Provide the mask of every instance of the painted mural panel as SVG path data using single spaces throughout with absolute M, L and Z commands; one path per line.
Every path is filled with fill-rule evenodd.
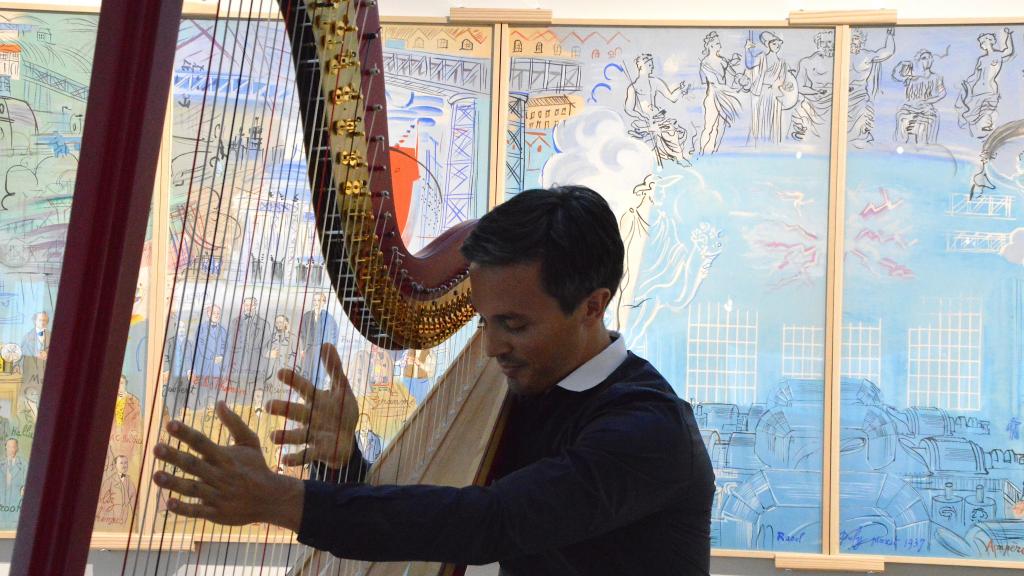
M 0 11 L 0 171 L 4 175 L 0 196 L 0 433 L 6 449 L 0 464 L 0 530 L 13 530 L 16 526 L 39 405 L 56 301 L 80 149 L 96 32 L 97 16 Z M 128 530 L 142 458 L 143 409 L 146 379 L 150 242 L 147 238 L 132 317 L 95 525 L 96 531 L 115 532 Z
M 842 373 L 841 551 L 853 553 L 960 557 L 1024 561 L 1024 447 L 1020 435 L 1024 390 L 1024 237 L 1020 214 L 1024 185 L 1024 62 L 1016 52 L 1023 27 L 994 26 L 867 28 L 852 30 L 843 310 Z
M 722 549 L 820 552 L 826 246 L 834 33 L 821 30 L 602 28 L 513 28 L 510 39 L 511 68 L 505 180 L 507 196 L 538 185 L 584 184 L 606 196 L 618 217 L 627 252 L 626 278 L 609 311 L 608 324 L 623 332 L 632 351 L 649 359 L 693 406 L 718 477 L 712 524 L 712 544 Z
M 162 389 L 168 414 L 215 427 L 212 403 L 222 398 L 249 418 L 263 434 L 281 426 L 261 413 L 265 400 L 288 397 L 290 389 L 275 378 L 279 368 L 294 368 L 324 388 L 330 384 L 318 353 L 323 342 L 337 345 L 360 404 L 359 443 L 372 462 L 463 347 L 464 335 L 432 350 L 393 352 L 369 345 L 349 321 L 332 290 L 316 232 L 289 45 L 280 21 L 184 20 L 179 33 L 173 85 L 172 256 L 167 269 L 172 284 L 168 303 L 171 320 L 165 342 Z M 452 225 L 483 213 L 487 198 L 491 70 L 491 29 L 388 26 L 384 28 L 384 62 L 395 198 L 405 244 L 416 251 Z M 282 456 L 265 439 L 268 460 L 276 466 Z

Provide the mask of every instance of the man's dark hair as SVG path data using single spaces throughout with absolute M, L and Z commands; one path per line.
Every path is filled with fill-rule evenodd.
M 546 293 L 556 299 L 564 313 L 571 314 L 588 295 L 598 288 L 607 288 L 614 294 L 618 288 L 623 272 L 624 248 L 615 217 L 607 201 L 591 189 L 581 186 L 565 186 L 549 189 L 536 189 L 524 191 L 505 202 L 481 218 L 461 247 L 462 255 L 472 263 L 484 266 L 501 266 L 524 263 L 540 262 L 542 286 Z

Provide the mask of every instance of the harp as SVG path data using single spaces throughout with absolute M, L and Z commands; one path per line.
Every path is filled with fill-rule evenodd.
M 161 113 L 167 92 L 181 5 L 177 2 L 104 2 L 96 54 L 119 53 L 123 58 L 96 58 L 81 161 L 88 169 L 79 173 L 70 229 L 62 284 L 96 287 L 87 291 L 62 291 L 51 357 L 40 411 L 59 416 L 39 423 L 14 559 L 15 574 L 82 573 L 95 509 L 107 427 L 113 413 L 114 386 L 126 325 L 156 158 Z M 418 254 L 407 249 L 396 225 L 390 177 L 380 29 L 375 0 L 282 0 L 279 5 L 291 57 L 307 171 L 318 242 L 339 305 L 363 337 L 379 349 L 428 348 L 444 341 L 472 317 L 466 265 L 457 251 L 471 224 L 448 230 Z M 465 484 L 482 481 L 495 448 L 504 403 L 499 370 L 483 358 L 481 342 L 472 339 L 369 473 L 369 481 Z M 364 566 L 343 564 L 315 553 L 301 553 L 295 573 L 445 574 L 453 568 L 433 565 Z M 84 349 L 102 359 L 102 393 L 93 394 L 84 374 L 75 370 L 70 351 Z M 118 197 L 129 207 L 127 228 L 118 217 L 97 218 L 112 180 Z M 137 79 L 130 97 L 114 107 L 113 76 Z M 83 256 L 96 249 L 106 258 L 101 265 Z M 70 464 L 84 455 L 89 468 L 83 473 Z

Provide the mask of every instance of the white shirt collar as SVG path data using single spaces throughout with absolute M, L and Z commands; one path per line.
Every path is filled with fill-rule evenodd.
M 591 389 L 602 382 L 627 359 L 627 352 L 624 338 L 618 332 L 610 332 L 613 340 L 606 348 L 572 372 L 556 385 L 569 391 L 582 392 Z

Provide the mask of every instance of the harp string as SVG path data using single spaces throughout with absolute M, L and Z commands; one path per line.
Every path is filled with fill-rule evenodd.
M 231 149 L 229 145 L 228 158 L 219 158 L 219 154 L 213 150 L 213 140 L 212 133 L 219 127 L 220 136 L 219 140 L 223 142 L 223 136 L 226 125 L 227 101 L 221 104 L 223 108 L 221 122 L 214 126 L 214 122 L 217 116 L 217 97 L 210 106 L 211 110 L 209 123 L 211 128 L 207 133 L 212 135 L 207 140 L 208 145 L 203 152 L 205 159 L 200 170 L 198 197 L 202 197 L 216 192 L 216 181 L 218 176 L 215 168 L 213 176 L 214 186 L 208 187 L 204 186 L 206 179 L 206 172 L 209 166 L 216 165 L 217 161 L 224 160 L 226 165 L 221 180 L 219 189 L 220 194 L 216 201 L 210 197 L 205 204 L 206 208 L 206 214 L 200 214 L 201 202 L 199 207 L 193 210 L 192 194 L 193 188 L 196 184 L 195 169 L 192 173 L 185 212 L 183 216 L 182 236 L 183 241 L 179 244 L 179 262 L 181 261 L 180 252 L 186 248 L 185 237 L 191 232 L 193 239 L 199 237 L 198 219 L 202 219 L 208 224 L 203 228 L 203 232 L 208 232 L 209 225 L 212 221 L 214 232 L 213 236 L 215 246 L 211 246 L 211 254 L 224 251 L 228 246 L 228 242 L 216 242 L 222 235 L 226 236 L 231 222 L 222 223 L 221 219 L 229 212 L 233 199 L 229 197 L 227 201 L 229 208 L 227 212 L 220 209 L 224 202 L 224 194 L 229 192 L 227 184 L 228 171 Z M 227 302 L 236 300 L 240 290 L 244 299 L 249 292 L 248 276 L 251 259 L 245 265 L 246 272 L 245 279 L 241 285 L 227 286 L 219 286 L 222 282 L 215 277 L 211 279 L 211 266 L 204 270 L 205 278 L 202 289 L 201 310 L 204 310 L 213 303 L 223 301 Z M 312 150 L 310 154 L 314 162 L 309 179 L 311 183 L 310 190 L 314 189 L 312 183 L 318 183 L 321 190 L 319 197 L 319 202 L 337 203 L 337 193 L 323 193 L 324 186 L 323 181 L 328 181 L 327 190 L 331 191 L 329 174 L 321 171 L 321 164 L 317 156 L 320 152 Z M 370 321 L 365 315 L 358 320 L 360 330 L 355 330 L 356 322 L 345 323 L 345 330 L 353 337 L 346 340 L 354 344 L 347 347 L 347 350 L 341 351 L 343 365 L 351 367 L 354 363 L 356 352 L 355 342 L 359 339 L 355 334 L 368 332 L 370 327 Z M 193 296 L 190 300 L 183 297 L 178 301 L 178 318 L 187 317 L 186 326 L 186 333 L 192 333 L 191 329 L 193 321 L 201 325 L 203 321 L 195 319 L 193 314 L 185 312 L 185 301 L 195 301 L 199 292 L 198 280 L 190 282 L 186 273 L 182 288 L 182 293 L 187 294 L 190 287 Z M 385 155 L 389 152 L 386 146 L 378 145 L 367 154 L 370 165 L 368 171 L 368 180 L 388 176 L 390 174 L 380 170 L 375 170 L 374 167 L 378 165 L 377 161 L 380 155 Z M 318 91 L 314 100 L 314 112 L 306 117 L 306 122 L 319 122 L 321 117 L 320 106 L 326 102 L 319 86 L 314 84 L 310 87 L 310 91 Z M 159 530 L 160 550 L 156 555 L 157 569 L 159 568 L 164 539 L 172 536 L 167 528 L 169 524 L 173 527 L 180 523 L 180 519 L 170 519 L 166 514 L 163 519 L 163 530 Z M 260 285 L 257 301 L 261 303 L 260 309 L 268 312 L 267 316 L 268 320 L 272 320 L 270 312 L 272 299 L 267 297 L 267 292 L 273 286 L 274 281 Z M 366 352 L 367 363 L 366 361 L 367 372 L 371 374 L 376 371 L 375 359 L 388 353 L 378 352 L 382 349 L 376 346 L 382 342 L 371 343 Z M 396 375 L 392 367 L 386 375 L 386 381 L 391 384 L 387 389 L 386 406 L 399 405 L 399 402 L 393 402 L 400 389 L 393 380 Z M 223 368 L 227 368 L 229 374 L 228 379 L 229 387 L 231 380 L 231 372 L 234 362 L 228 363 L 228 358 L 234 358 L 238 344 L 239 333 L 235 332 L 229 340 L 230 355 L 225 352 Z M 299 290 L 291 291 L 282 289 L 277 291 L 275 312 L 283 310 L 291 298 L 285 293 L 294 294 L 295 299 L 299 299 Z M 441 408 L 444 402 L 433 402 L 420 408 L 428 411 L 430 420 L 436 422 L 443 417 Z M 196 390 L 206 383 L 200 379 L 195 387 L 190 384 L 183 400 L 185 410 L 193 404 L 190 400 L 192 396 L 202 395 L 203 390 Z M 344 294 L 354 294 L 355 274 L 350 274 L 339 283 L 339 293 Z M 379 113 L 372 113 L 368 110 L 362 109 L 365 113 L 366 120 L 370 127 L 367 131 L 367 135 L 373 133 L 379 117 L 384 116 L 382 109 Z M 292 34 L 306 35 L 309 25 L 304 25 L 302 15 L 293 19 Z M 307 276 L 300 311 L 305 312 L 310 291 L 310 274 L 313 267 L 307 266 L 306 271 Z M 421 446 L 428 442 L 425 431 L 412 441 L 403 443 L 397 447 L 399 451 L 407 449 L 406 444 L 410 446 Z M 322 377 L 318 372 L 324 368 L 319 361 L 307 359 L 307 363 L 312 366 L 313 373 L 308 375 L 315 383 Z M 258 547 L 254 544 L 254 539 L 246 537 L 246 547 L 244 553 L 247 557 L 259 553 Z M 397 277 L 396 270 L 399 265 L 394 257 L 388 259 L 387 273 L 389 277 Z M 362 34 L 366 32 L 366 22 L 370 15 L 370 10 L 364 10 L 360 17 L 361 24 L 356 34 Z M 176 414 L 178 407 L 178 400 L 182 398 L 177 395 L 173 395 L 168 404 L 172 418 Z M 375 208 L 376 221 L 380 221 L 381 217 L 389 203 L 385 202 L 377 202 Z M 255 391 L 260 384 L 257 380 L 252 387 L 244 386 L 240 389 L 248 392 L 250 403 L 255 400 Z M 371 236 L 369 249 L 373 252 L 381 248 L 381 239 L 375 234 Z M 221 400 L 221 393 L 224 393 L 225 399 L 229 399 L 232 394 L 237 396 L 241 391 L 223 390 L 218 386 L 216 392 L 216 398 Z M 190 415 L 189 424 L 196 428 L 196 419 L 201 415 L 201 407 L 197 405 Z M 198 358 L 201 352 L 198 343 L 193 349 L 191 365 L 194 374 Z M 209 60 L 212 65 L 214 57 L 213 52 L 216 48 L 218 23 L 215 19 L 213 39 L 214 43 L 211 49 Z M 227 49 L 227 42 L 222 46 L 217 70 L 219 75 L 223 67 L 224 53 Z M 196 532 L 199 522 L 193 521 L 184 523 L 192 527 L 190 540 L 196 541 Z M 173 303 L 178 280 L 178 274 L 180 267 L 176 266 L 174 277 L 175 282 L 171 292 Z M 325 264 L 330 264 L 330 252 L 336 245 L 328 242 L 325 257 Z M 148 512 L 150 501 L 159 502 L 159 495 L 157 499 L 146 497 L 146 507 L 143 511 L 143 520 Z M 367 87 L 364 101 L 370 101 L 375 83 Z M 315 242 L 309 242 L 308 246 L 310 251 L 308 263 L 312 261 L 313 253 L 317 248 Z M 341 251 L 346 252 L 360 250 L 361 246 L 340 246 Z M 314 233 L 323 245 L 325 241 L 326 229 L 319 233 L 314 229 Z M 393 415 L 386 411 L 382 414 L 386 424 L 381 429 L 386 429 L 389 421 Z M 264 559 L 266 556 L 266 547 L 269 540 L 270 532 L 268 529 L 264 534 Z M 201 127 L 203 121 L 202 116 L 206 111 L 206 97 L 204 93 L 202 111 L 199 123 Z M 365 388 L 373 383 L 365 381 L 363 385 L 364 398 L 373 391 Z M 327 307 L 328 313 L 341 305 L 332 300 Z M 345 214 L 346 224 L 352 225 L 355 218 L 352 214 Z M 358 116 L 361 109 L 360 106 L 356 106 L 352 113 L 351 119 L 355 120 Z M 393 347 L 394 340 L 389 336 L 383 344 L 387 348 Z M 198 150 L 200 145 L 201 137 L 196 140 L 196 148 L 193 163 L 199 156 Z M 248 37 L 252 9 L 250 5 L 250 17 L 246 19 L 246 37 Z M 224 24 L 224 34 L 226 38 L 231 31 L 230 22 Z M 295 354 L 292 359 L 293 369 L 299 364 L 299 355 Z M 199 530 L 200 540 L 205 538 L 206 530 L 204 524 Z M 236 94 L 232 121 L 234 122 L 238 107 L 237 96 Z M 239 78 L 243 76 L 245 62 L 243 58 L 240 64 Z M 352 386 L 360 386 L 358 379 L 363 375 L 358 375 L 353 379 Z M 163 562 L 165 571 L 172 569 L 172 562 Z M 195 555 L 195 562 L 197 567 L 204 552 Z M 229 78 L 234 69 L 234 59 L 232 59 L 229 68 Z M 403 276 L 399 281 L 399 289 L 403 288 L 406 280 Z M 289 165 L 287 172 L 289 181 L 292 176 L 292 170 L 293 166 Z M 221 289 L 226 296 L 230 291 L 230 297 L 216 297 Z M 152 529 L 149 534 L 150 540 L 157 534 L 157 529 Z M 253 414 L 251 410 L 246 416 L 248 421 L 252 422 Z M 336 77 L 336 88 L 340 84 L 341 76 L 339 73 Z M 269 217 L 263 219 L 263 226 L 274 219 Z M 207 69 L 207 78 L 214 69 L 211 64 Z M 212 164 L 209 160 L 211 153 L 217 154 Z M 192 223 L 192 229 L 189 228 L 189 217 L 198 221 Z M 230 543 L 233 529 L 229 529 L 227 538 Z M 351 2 L 348 7 L 350 14 L 356 3 Z M 150 420 L 154 417 L 157 411 L 150 409 Z M 225 547 L 224 558 L 228 555 L 230 544 Z M 321 329 L 318 341 L 323 341 L 324 333 Z M 248 100 L 243 107 L 243 119 L 248 105 Z M 234 37 L 237 45 L 238 30 L 234 30 Z M 232 12 L 230 0 L 227 12 L 230 16 Z M 331 114 L 332 120 L 337 107 L 332 107 Z M 270 118 L 272 123 L 276 115 L 272 110 Z M 236 556 L 242 553 L 236 545 L 235 550 Z M 304 175 L 300 174 L 296 177 L 301 181 L 305 179 Z M 298 333 L 302 333 L 302 323 L 300 319 Z M 275 554 L 284 547 L 279 547 L 270 553 Z M 286 555 L 290 556 L 292 552 L 291 548 L 287 548 Z M 165 334 L 165 342 L 170 334 L 169 328 Z M 194 552 L 188 551 L 188 559 L 192 558 Z M 233 180 L 238 177 L 238 173 L 231 173 Z M 255 296 L 257 290 L 254 285 L 251 293 Z M 278 449 L 278 460 L 284 454 Z M 205 548 L 206 556 L 210 555 L 209 548 Z M 282 236 L 280 234 L 277 239 L 279 246 Z M 314 297 L 318 294 L 322 290 L 316 289 Z M 171 310 L 168 314 L 168 321 L 171 321 Z M 389 185 L 384 185 L 382 189 L 390 189 Z M 260 249 L 263 249 L 264 244 L 261 239 Z M 154 517 L 154 527 L 159 519 Z M 393 366 L 389 361 L 384 367 Z M 258 31 L 255 36 L 257 43 L 259 36 Z M 289 227 L 293 223 L 294 219 L 289 220 Z M 233 123 L 229 135 L 233 134 Z M 325 146 L 328 142 L 317 142 Z M 264 166 L 268 156 L 264 155 Z M 136 554 L 136 567 L 138 563 L 138 554 Z M 283 48 L 277 53 L 284 54 Z M 154 395 L 153 401 L 155 402 L 158 395 Z M 340 255 L 347 259 L 348 254 Z M 379 30 L 370 32 L 380 34 Z M 219 5 L 217 15 L 221 13 Z M 261 189 L 265 181 L 261 180 Z M 341 441 L 340 435 L 335 441 Z M 400 458 L 400 462 L 404 462 L 405 458 Z M 255 242 L 251 242 L 250 247 L 254 246 Z M 371 422 L 371 429 L 376 428 Z M 423 429 L 434 428 L 434 425 Z M 248 200 L 252 202 L 252 194 Z M 341 478 L 340 480 L 347 480 L 350 478 Z M 342 183 L 336 182 L 335 187 Z M 292 4 L 287 4 L 289 10 Z M 292 64 L 286 62 L 286 67 Z M 147 566 L 150 561 L 147 556 Z M 178 555 L 184 554 L 179 550 Z M 288 20 L 286 16 L 285 20 L 286 24 Z M 290 67 L 284 70 L 290 71 Z M 293 111 L 296 115 L 299 111 Z M 155 512 L 154 516 L 160 516 Z M 256 528 L 250 527 L 250 531 Z M 385 117 L 382 121 L 387 122 Z M 264 170 L 263 179 L 266 175 Z M 387 436 L 386 430 L 383 435 Z M 282 61 L 286 59 L 282 56 Z M 207 85 L 211 85 L 208 80 Z M 209 286 L 213 282 L 212 288 Z M 281 304 L 282 300 L 286 304 Z M 436 378 L 436 373 L 432 376 Z M 147 484 L 152 489 L 152 485 Z M 382 40 L 378 37 L 377 41 Z M 223 432 L 222 428 L 219 433 Z
M 236 376 L 233 372 L 238 351 L 238 331 L 240 327 L 240 308 L 236 310 L 232 302 L 237 300 L 237 292 L 246 293 L 247 277 L 239 286 L 236 273 L 235 282 L 224 283 L 216 276 L 212 278 L 214 289 L 214 302 L 224 302 L 223 308 L 232 312 L 226 325 L 227 337 L 220 369 L 214 383 L 217 387 L 215 393 L 216 401 L 231 401 L 233 384 Z M 218 147 L 225 139 L 223 134 L 227 131 L 228 150 L 224 157 L 216 217 L 220 227 L 220 220 L 228 218 L 234 212 L 235 192 L 238 174 L 238 162 L 231 157 L 231 141 L 239 114 L 239 100 L 242 94 L 239 89 L 230 105 L 230 126 L 227 119 L 228 107 L 226 102 L 223 116 L 219 124 Z M 231 20 L 232 11 L 229 7 L 225 29 L 226 36 L 230 36 L 232 49 L 228 78 L 235 78 L 234 65 L 237 59 L 239 83 L 246 74 L 246 59 L 245 49 L 252 26 L 251 15 L 252 5 L 249 6 L 249 18 L 242 22 L 243 4 L 238 4 L 238 19 Z M 230 542 L 232 529 L 213 524 L 208 531 L 212 533 L 211 540 Z M 197 570 L 205 558 L 207 564 L 211 563 L 210 556 L 214 547 L 201 547 L 199 553 L 194 555 L 194 563 Z M 207 533 L 208 521 L 203 520 L 192 524 L 191 540 L 196 541 L 197 527 L 200 541 Z M 232 223 L 228 220 L 224 225 L 224 236 L 221 246 L 222 251 L 229 246 L 228 234 Z M 236 58 L 234 52 L 238 49 L 240 29 L 244 26 L 241 58 Z M 223 429 L 219 427 L 214 441 L 221 444 L 226 440 Z M 243 119 L 248 106 L 248 98 L 241 107 Z M 228 205 L 227 210 L 220 210 L 226 198 Z M 193 422 L 200 411 L 196 410 L 192 415 Z M 220 298 L 216 297 L 219 289 L 224 293 Z M 230 546 L 222 546 L 226 553 Z M 208 274 L 206 283 L 212 283 Z M 189 557 L 191 561 L 193 555 L 190 548 Z
M 272 311 L 269 300 L 266 296 L 266 283 L 258 287 L 253 276 L 252 292 L 246 297 L 246 290 L 249 285 L 252 261 L 252 252 L 259 249 L 255 248 L 257 237 L 261 242 L 265 236 L 267 223 L 270 218 L 265 217 L 261 219 L 259 209 L 252 210 L 252 203 L 255 198 L 258 203 L 262 195 L 265 182 L 265 168 L 266 156 L 264 156 L 264 170 L 260 170 L 259 166 L 254 166 L 251 180 L 260 175 L 255 195 L 250 191 L 247 198 L 247 205 L 244 213 L 248 224 L 250 214 L 253 214 L 249 246 L 250 254 L 244 254 L 245 241 L 242 243 L 245 273 L 241 288 L 243 293 L 239 311 L 239 318 L 243 312 L 247 298 L 256 298 L 256 303 L 265 307 L 265 318 L 276 317 L 277 307 Z M 259 429 L 262 422 L 252 420 L 261 418 L 257 405 L 257 391 L 265 384 L 260 381 L 260 374 L 266 368 L 262 366 L 265 334 L 257 334 L 258 353 L 256 361 L 256 375 L 244 374 L 245 380 L 235 394 L 245 395 L 238 404 L 251 406 L 248 411 L 243 411 L 242 417 L 250 428 Z M 262 559 L 257 565 L 255 556 L 257 551 L 258 534 L 254 531 L 259 530 L 258 524 L 238 527 L 241 545 L 232 546 L 234 527 L 227 528 L 228 536 L 221 538 L 228 542 L 221 547 L 224 555 L 223 564 L 227 565 L 230 552 L 234 552 L 234 564 L 242 563 L 249 566 L 262 566 Z M 253 46 L 250 51 L 247 40 L 249 33 L 248 27 L 252 26 L 252 4 L 250 4 L 249 17 L 245 20 L 246 36 L 242 49 L 243 55 L 252 54 L 253 64 L 252 76 L 256 78 L 255 63 L 261 52 L 258 46 L 260 42 L 260 28 L 264 19 L 265 7 L 264 0 L 261 0 L 257 15 L 257 20 L 253 40 Z M 243 362 L 242 366 L 246 368 L 253 361 L 249 357 L 252 334 L 247 332 L 242 346 Z M 237 364 L 234 360 L 238 352 L 238 332 L 241 328 L 241 320 L 235 326 L 234 343 L 228 381 L 232 381 L 231 374 Z M 250 99 L 246 99 L 242 114 L 243 120 L 247 118 L 246 109 Z M 269 330 L 269 326 L 264 319 L 263 331 Z M 266 114 L 266 100 L 264 100 L 262 114 Z M 265 542 L 269 537 L 269 529 L 264 537 Z M 237 169 L 233 174 L 233 179 L 238 177 Z M 239 146 L 236 150 L 241 155 L 241 150 Z M 248 175 L 247 171 L 243 173 L 243 178 Z M 229 386 L 227 396 L 231 394 Z M 274 63 L 271 59 L 271 70 Z M 223 440 L 223 429 L 220 432 Z M 236 290 L 240 287 L 235 283 Z M 278 86 L 281 81 L 278 76 Z M 271 118 L 274 115 L 272 107 Z M 258 236 L 257 229 L 261 232 Z M 233 128 L 230 133 L 234 133 Z
M 202 182 L 205 175 L 209 150 L 209 146 L 203 151 L 204 159 L 199 169 L 200 177 L 200 190 L 194 190 L 197 159 L 200 157 L 200 146 L 201 138 L 197 137 L 195 143 L 192 156 L 192 165 L 189 172 L 190 177 L 182 219 L 182 226 L 178 252 L 175 259 L 175 269 L 170 298 L 172 304 L 169 308 L 167 318 L 167 326 L 171 324 L 174 297 L 178 284 L 178 275 L 181 271 L 180 265 L 186 241 L 190 235 L 189 230 L 190 216 L 192 216 L 193 237 L 197 219 L 190 209 L 195 191 L 197 198 L 202 198 Z M 144 563 L 142 569 L 146 574 L 151 573 L 149 564 L 152 560 L 156 565 L 151 572 L 155 574 L 159 568 L 163 553 L 165 540 L 168 535 L 167 524 L 168 520 L 165 515 L 162 525 L 162 529 L 158 532 L 156 528 L 160 520 L 154 511 L 153 526 L 149 532 L 149 541 L 146 549 L 154 550 L 153 539 L 158 538 L 156 553 L 142 554 L 142 537 L 135 552 L 135 558 L 132 564 L 132 573 L 139 572 L 139 562 L 144 556 Z M 159 411 L 163 413 L 163 402 L 158 405 L 157 399 L 161 394 L 154 394 L 151 400 L 149 423 L 147 427 L 147 440 L 145 446 L 150 446 L 148 438 L 153 429 L 153 419 Z M 150 502 L 155 499 L 150 497 L 153 486 L 152 482 L 147 482 L 145 505 L 142 517 L 142 526 L 146 526 L 145 518 L 148 511 Z M 210 78 L 213 70 L 214 52 L 211 46 L 206 68 L 206 85 L 210 85 Z M 202 126 L 207 109 L 207 94 L 204 90 L 200 111 L 198 125 Z M 192 374 L 195 364 L 198 347 L 198 342 L 192 348 L 192 356 L 188 361 L 189 370 L 185 374 Z M 180 329 L 185 297 L 180 300 L 177 328 Z M 122 565 L 122 575 L 128 570 L 128 554 L 132 551 L 130 547 L 126 551 L 125 560 Z M 192 333 L 192 318 L 190 314 L 185 322 L 186 328 L 186 335 Z M 188 381 L 184 401 L 186 405 L 192 392 L 192 384 Z M 214 19 L 212 38 L 215 40 L 220 22 L 219 18 Z M 148 451 L 144 451 L 142 470 L 146 470 L 145 464 L 146 460 L 150 456 Z M 196 283 L 193 283 L 192 297 L 194 300 L 197 290 Z M 155 498 L 159 503 L 162 493 L 158 490 Z M 175 367 L 173 358 L 169 370 L 172 374 Z M 220 13 L 221 4 L 218 0 L 216 14 Z M 188 285 L 186 280 L 183 287 L 182 293 L 187 291 Z M 179 396 L 174 395 L 175 410 Z M 161 353 L 161 375 L 163 371 L 162 363 L 164 359 Z M 212 126 L 213 114 L 211 109 L 211 116 L 210 121 Z M 168 335 L 165 329 L 165 346 Z M 163 435 L 163 431 L 158 431 L 158 437 Z M 169 391 L 171 382 L 169 377 L 168 386 Z M 188 351 L 186 346 L 186 357 Z
M 212 325 L 207 331 L 204 349 L 200 351 L 200 344 L 198 336 L 195 348 L 195 356 L 203 353 L 202 372 L 198 379 L 198 388 L 195 393 L 197 400 L 194 404 L 187 397 L 183 417 L 192 428 L 204 428 L 201 424 L 197 425 L 196 421 L 203 412 L 198 400 L 206 395 L 208 404 L 210 394 L 214 394 L 214 400 L 219 402 L 226 368 L 230 379 L 230 363 L 229 346 L 233 352 L 234 342 L 228 332 L 231 325 L 230 314 L 234 307 L 227 304 L 230 300 L 225 297 L 230 289 L 217 280 L 221 270 L 214 274 L 211 255 L 211 266 L 204 271 L 202 311 L 211 323 L 215 307 L 219 307 L 220 313 L 217 325 L 223 329 L 225 341 L 221 344 L 222 352 L 213 358 L 213 376 L 208 375 L 212 367 L 207 365 L 210 358 L 209 340 L 213 330 Z M 222 151 L 229 107 L 231 107 L 231 129 L 227 135 L 230 141 L 238 111 L 239 89 L 232 103 L 230 97 L 224 98 L 219 119 L 217 115 L 217 103 L 220 98 L 214 98 L 210 121 L 212 126 L 207 141 L 207 157 L 216 139 L 216 155 L 213 161 L 213 185 L 208 188 L 204 187 L 206 166 L 212 164 L 208 159 L 204 164 L 204 174 L 200 181 L 201 190 L 207 190 L 210 197 L 206 205 L 206 213 L 199 216 L 206 222 L 213 220 L 215 248 L 214 253 L 221 252 L 221 266 L 225 264 L 224 250 L 228 243 L 230 221 L 221 222 L 230 214 L 234 198 L 227 188 L 229 172 L 234 173 L 231 169 L 230 142 L 226 151 Z M 238 20 L 232 21 L 231 16 L 236 10 L 233 0 L 229 0 L 223 27 L 223 38 L 217 70 L 217 78 L 227 78 L 229 84 L 236 75 L 235 65 L 238 61 L 237 77 L 241 79 L 244 74 L 245 58 L 235 58 L 234 49 L 229 56 L 228 46 L 238 46 Z M 179 548 L 174 562 L 166 562 L 162 573 L 167 574 L 174 566 L 181 564 L 181 556 L 185 555 L 184 564 L 193 565 L 198 569 L 204 549 L 195 554 L 190 546 L 185 553 Z M 206 521 L 184 521 L 190 542 L 201 540 L 206 532 Z M 165 531 L 168 520 L 175 537 L 178 533 L 177 526 L 183 521 L 180 517 L 165 513 Z M 211 54 L 217 45 L 216 34 L 212 39 Z M 226 76 L 223 71 L 225 58 L 229 58 Z M 172 446 L 181 447 L 181 442 L 171 441 Z M 242 8 L 240 1 L 236 9 L 241 16 Z M 192 413 L 187 417 L 189 406 L 193 406 Z M 215 20 L 220 21 L 219 6 Z M 218 368 L 216 357 L 222 358 Z M 228 195 L 226 210 L 223 204 Z M 190 384 L 190 393 L 194 390 Z

